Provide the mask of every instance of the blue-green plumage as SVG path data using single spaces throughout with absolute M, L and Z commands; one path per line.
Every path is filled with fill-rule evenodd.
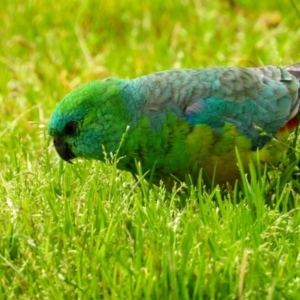
M 50 121 L 49 132 L 53 137 L 57 151 L 66 161 L 77 156 L 103 160 L 103 146 L 107 152 L 118 152 L 122 158 L 119 163 L 120 168 L 135 172 L 135 160 L 140 160 L 145 172 L 155 165 L 157 178 L 167 178 L 170 174 L 183 179 L 194 168 L 198 173 L 201 166 L 210 175 L 216 163 L 223 168 L 219 182 L 232 181 L 237 177 L 235 154 L 235 146 L 242 150 L 245 164 L 250 160 L 257 149 L 261 149 L 265 161 L 273 163 L 278 160 L 277 153 L 265 149 L 279 130 L 298 114 L 299 106 L 299 83 L 297 78 L 299 65 L 285 69 L 271 66 L 262 68 L 218 68 L 168 71 L 156 73 L 131 80 L 124 80 L 112 78 L 102 81 L 96 81 L 86 84 L 67 95 L 58 105 Z M 278 153 L 284 151 L 277 144 Z M 261 134 L 263 130 L 267 134 Z M 228 169 L 225 173 L 224 168 Z

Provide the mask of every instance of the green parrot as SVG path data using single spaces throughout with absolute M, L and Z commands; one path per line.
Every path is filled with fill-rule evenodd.
M 183 181 L 189 176 L 197 182 L 201 167 L 207 178 L 215 177 L 215 183 L 234 183 L 240 176 L 236 154 L 236 148 L 247 173 L 250 161 L 257 164 L 257 151 L 259 155 L 261 168 L 266 164 L 275 165 L 279 163 L 287 147 L 286 142 L 289 136 L 298 127 L 299 113 L 300 63 L 284 68 L 269 66 L 257 68 L 225 67 L 173 70 L 159 72 L 133 79 L 125 79 L 111 78 L 89 82 L 70 92 L 56 107 L 49 124 L 49 134 L 53 137 L 54 147 L 61 158 L 69 162 L 77 157 L 103 161 L 105 157 L 104 152 L 117 155 L 118 159 L 117 167 L 137 175 L 136 162 L 140 162 L 143 172 L 152 176 L 155 183 L 162 180 L 166 183 L 177 179 Z

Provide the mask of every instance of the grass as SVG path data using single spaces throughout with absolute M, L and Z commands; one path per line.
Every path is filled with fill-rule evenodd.
M 218 187 L 211 189 L 202 185 L 190 189 L 190 195 L 183 206 L 177 192 L 167 194 L 163 186 L 150 188 L 142 179 L 138 185 L 130 175 L 104 163 L 77 160 L 73 165 L 65 164 L 58 158 L 47 135 L 47 124 L 57 102 L 70 90 L 86 81 L 110 76 L 133 77 L 164 69 L 221 65 L 257 66 L 268 64 L 287 65 L 299 60 L 299 45 L 300 31 L 299 4 L 289 0 L 255 2 L 248 0 L 224 1 L 127 1 L 123 0 L 97 1 L 31 1 L 3 0 L 0 13 L 0 114 L 0 299 L 260 299 L 298 299 L 300 294 L 300 238 L 299 183 L 293 173 L 296 163 L 271 172 L 270 179 L 252 169 L 252 178 L 227 191 Z

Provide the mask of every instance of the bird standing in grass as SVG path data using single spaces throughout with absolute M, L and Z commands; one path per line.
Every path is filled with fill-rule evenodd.
M 285 144 L 290 134 L 298 127 L 300 63 L 284 68 L 270 66 L 257 68 L 224 67 L 197 69 L 173 70 L 160 72 L 130 80 L 111 78 L 104 80 L 97 80 L 83 85 L 71 92 L 57 105 L 49 124 L 49 133 L 53 138 L 55 149 L 63 160 L 70 161 L 77 157 L 100 160 L 105 160 L 104 152 L 116 154 L 119 158 L 117 168 L 136 174 L 136 161 L 140 161 L 143 172 L 151 171 L 154 182 L 162 180 L 167 184 L 175 178 L 184 181 L 189 174 L 196 182 L 201 169 L 210 178 L 214 175 L 217 183 L 234 183 L 240 176 L 236 155 L 236 148 L 247 173 L 250 160 L 257 164 L 257 149 L 262 167 L 266 164 L 274 165 L 278 164 L 286 148 Z

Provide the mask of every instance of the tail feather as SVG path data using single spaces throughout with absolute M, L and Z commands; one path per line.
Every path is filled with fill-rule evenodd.
M 300 62 L 289 66 L 286 66 L 285 69 L 286 70 L 291 74 L 294 76 L 299 80 L 300 78 Z
M 285 70 L 286 70 L 291 74 L 298 79 L 298 80 L 300 84 L 300 62 L 286 67 L 285 66 Z M 298 108 L 298 113 L 300 116 L 300 88 L 298 91 L 298 97 L 299 101 Z

